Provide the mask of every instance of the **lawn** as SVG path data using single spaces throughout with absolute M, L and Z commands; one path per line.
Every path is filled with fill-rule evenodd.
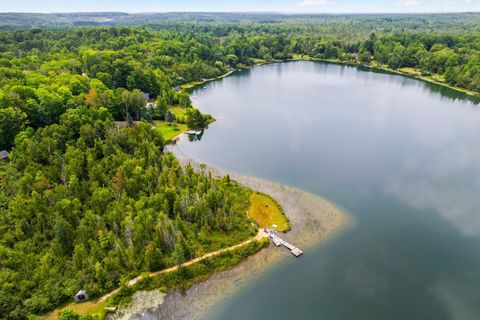
M 73 302 L 66 305 L 57 309 L 49 314 L 44 318 L 47 320 L 51 320 L 58 319 L 59 314 L 63 309 L 70 308 L 78 315 L 83 316 L 89 315 L 95 318 L 103 319 L 105 315 L 105 310 L 106 304 L 105 300 L 97 304 L 96 301 L 86 301 L 88 302 L 78 303 Z
M 267 61 L 263 59 L 253 58 L 252 57 L 252 61 L 256 64 L 263 64 L 267 62 Z
M 177 121 L 178 122 L 185 123 L 186 119 L 186 109 L 181 107 L 173 107 L 169 109 L 175 116 Z
M 421 72 L 417 69 L 416 68 L 404 67 L 405 68 L 401 68 L 398 70 L 406 74 L 414 76 L 420 76 L 421 74 Z
M 164 121 L 155 121 L 154 124 L 161 133 L 165 142 L 170 141 L 176 136 L 182 132 L 186 131 L 188 130 L 188 126 L 184 124 L 176 123 L 172 123 Z
M 250 207 L 248 211 L 250 218 L 254 220 L 260 227 L 269 227 L 281 232 L 285 232 L 290 230 L 289 222 L 283 211 L 280 206 L 275 200 L 268 196 L 264 194 L 253 192 L 250 197 Z M 271 226 L 275 224 L 278 227 L 274 228 Z

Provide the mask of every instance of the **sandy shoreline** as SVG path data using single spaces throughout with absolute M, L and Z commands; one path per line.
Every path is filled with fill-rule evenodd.
M 208 166 L 206 172 L 210 171 L 214 176 L 222 176 L 229 174 L 233 180 L 254 190 L 268 194 L 279 202 L 290 221 L 292 228 L 288 233 L 282 236 L 302 249 L 307 255 L 309 248 L 323 242 L 352 225 L 352 217 L 328 201 L 310 193 L 280 184 L 256 178 L 244 176 Z M 108 317 L 112 319 L 203 319 L 212 309 L 216 305 L 253 279 L 267 271 L 268 267 L 280 259 L 293 259 L 292 255 L 286 250 L 279 249 L 273 246 L 269 246 L 231 269 L 215 274 L 207 280 L 193 286 L 185 292 L 172 292 L 166 296 L 158 307 L 154 308 L 143 314 L 115 315 Z M 201 170 L 198 162 L 182 154 L 174 145 L 167 149 L 173 152 L 182 164 L 190 163 L 197 170 Z M 131 310 L 138 310 L 138 306 L 133 305 Z

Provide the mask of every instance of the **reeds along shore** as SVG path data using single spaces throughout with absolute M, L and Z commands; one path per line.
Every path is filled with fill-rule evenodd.
M 248 177 L 207 166 L 202 166 L 196 161 L 186 156 L 175 146 L 170 146 L 167 150 L 174 153 L 182 164 L 190 163 L 196 170 L 210 172 L 216 176 L 230 175 L 231 179 L 254 190 L 271 195 L 281 205 L 291 224 L 292 229 L 286 234 L 282 235 L 285 239 L 293 241 L 308 252 L 308 248 L 321 243 L 353 224 L 349 215 L 327 200 L 307 192 L 280 184 L 252 177 Z M 245 285 L 266 271 L 269 266 L 282 259 L 291 257 L 290 252 L 271 246 L 269 248 L 262 250 L 231 269 L 215 274 L 207 280 L 193 286 L 185 292 L 172 292 L 158 302 L 158 307 L 151 309 L 140 317 L 134 315 L 122 317 L 124 319 L 199 319 L 206 318 L 216 305 L 226 298 L 226 293 L 230 293 Z M 132 306 L 133 310 L 138 309 Z

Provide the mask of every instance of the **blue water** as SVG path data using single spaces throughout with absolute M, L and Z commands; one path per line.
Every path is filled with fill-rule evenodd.
M 352 67 L 315 62 L 291 62 L 263 66 L 243 71 L 195 90 L 195 104 L 204 112 L 212 114 L 217 120 L 203 135 L 200 141 L 181 140 L 178 145 L 183 152 L 203 162 L 229 170 L 280 182 L 312 192 L 336 202 L 355 216 L 358 225 L 334 241 L 309 251 L 300 259 L 288 259 L 263 277 L 223 301 L 207 318 L 214 319 L 342 319 L 480 319 L 480 112 L 476 103 L 464 95 L 445 88 L 400 76 L 373 72 Z

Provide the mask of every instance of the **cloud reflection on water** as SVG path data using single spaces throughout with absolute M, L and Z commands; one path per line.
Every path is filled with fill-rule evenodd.
M 474 147 L 478 145 L 480 137 L 480 118 L 476 109 L 467 107 L 454 110 L 441 108 L 431 115 L 424 113 L 433 111 L 428 108 L 419 108 L 417 116 L 409 121 L 409 129 L 414 140 L 416 152 L 406 153 L 403 157 L 403 165 L 400 169 L 387 183 L 386 192 L 393 195 L 413 207 L 419 209 L 434 209 L 455 226 L 465 235 L 472 236 L 480 235 L 480 148 Z M 443 129 L 432 131 L 429 122 L 436 122 L 434 127 Z

